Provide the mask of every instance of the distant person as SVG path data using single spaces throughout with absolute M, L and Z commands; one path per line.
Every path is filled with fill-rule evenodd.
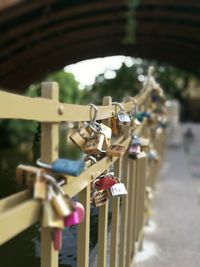
M 183 143 L 184 151 L 187 153 L 189 153 L 190 149 L 190 145 L 193 143 L 195 137 L 193 132 L 191 128 L 189 126 L 186 131 L 183 135 Z

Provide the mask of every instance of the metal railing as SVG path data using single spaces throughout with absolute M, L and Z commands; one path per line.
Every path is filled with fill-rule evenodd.
M 113 166 L 115 174 L 122 180 L 126 187 L 128 192 L 127 197 L 112 199 L 111 240 L 109 245 L 110 247 L 110 267 L 118 267 L 116 266 L 124 267 L 133 266 L 135 253 L 142 244 L 143 234 L 143 228 L 148 218 L 148 206 L 149 204 L 146 192 L 147 187 L 153 188 L 164 150 L 164 145 L 165 135 L 163 131 L 153 136 L 145 118 L 141 125 L 134 130 L 134 134 L 139 134 L 149 139 L 157 150 L 161 158 L 160 162 L 148 161 L 146 157 L 135 160 L 129 159 L 127 150 L 122 158 L 112 157 L 105 157 L 87 169 L 78 177 L 67 176 L 67 184 L 63 186 L 63 190 L 71 197 L 78 194 L 80 202 L 84 205 L 85 211 L 85 219 L 78 227 L 77 256 L 77 267 L 89 267 L 89 262 L 90 204 L 91 184 L 99 175 Z M 58 98 L 58 85 L 54 82 L 44 82 L 42 85 L 42 98 L 32 98 L 0 91 L 0 119 L 17 119 L 32 120 L 41 122 L 41 160 L 47 163 L 51 163 L 58 158 L 59 130 L 59 122 L 70 122 L 90 121 L 90 106 L 85 106 L 59 103 Z M 41 202 L 33 199 L 28 189 L 0 200 L 0 244 L 4 243 L 20 233 L 41 219 Z M 98 234 L 97 267 L 103 267 L 107 266 L 107 246 L 108 202 L 99 208 L 98 223 Z M 41 267 L 54 267 L 58 266 L 58 252 L 53 249 L 51 229 L 41 228 Z M 140 94 L 134 98 L 137 103 L 138 110 L 144 111 L 150 108 L 150 98 L 151 90 L 154 88 L 155 82 L 150 69 L 146 84 Z M 111 97 L 104 97 L 102 106 L 98 106 L 97 120 L 102 120 L 105 124 L 109 125 L 109 121 L 115 112 Z M 131 138 L 130 136 L 131 126 L 123 126 L 123 135 L 115 142 L 128 148 Z M 121 103 L 126 112 L 130 112 L 134 105 L 133 99 L 130 98 L 125 102 Z

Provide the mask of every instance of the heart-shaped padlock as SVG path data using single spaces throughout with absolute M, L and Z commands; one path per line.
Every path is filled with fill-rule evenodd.
M 69 216 L 65 217 L 64 222 L 65 227 L 69 227 L 73 225 L 76 225 L 82 223 L 83 219 L 84 221 L 85 214 L 85 210 L 83 205 L 79 202 L 73 202 L 73 206 L 74 210 Z
M 93 183 L 93 185 L 94 189 L 99 190 L 106 190 L 110 188 L 112 186 L 118 182 L 115 178 L 114 179 L 113 173 L 107 173 L 103 174 L 96 179 Z

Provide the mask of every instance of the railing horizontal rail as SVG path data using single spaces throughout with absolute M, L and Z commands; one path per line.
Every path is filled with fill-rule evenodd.
M 90 112 L 90 106 L 60 103 L 53 100 L 36 97 L 30 97 L 18 95 L 11 93 L 0 91 L 0 119 L 14 119 L 33 120 L 41 122 L 57 122 L 66 121 L 70 122 L 91 121 Z M 115 106 L 97 106 L 98 110 L 97 116 L 97 120 L 107 119 L 115 115 Z M 134 98 L 139 106 L 142 103 L 148 94 L 148 90 L 144 90 L 139 95 Z M 130 112 L 133 107 L 133 101 L 130 101 L 122 104 L 126 112 Z

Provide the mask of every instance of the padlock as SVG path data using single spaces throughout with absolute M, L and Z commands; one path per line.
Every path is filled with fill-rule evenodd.
M 129 154 L 129 158 L 133 159 L 137 159 L 138 155 L 141 153 L 141 147 L 140 146 L 132 145 L 129 147 L 128 154 Z
M 125 111 L 121 103 L 115 102 L 114 102 L 111 104 L 117 106 L 115 107 L 119 106 L 120 108 L 120 110 L 116 115 L 119 125 L 130 125 L 131 121 L 130 117 L 129 116 Z
M 43 208 L 41 226 L 45 228 L 53 228 L 64 229 L 64 222 L 63 217 L 58 216 L 58 215 L 55 211 L 49 199 L 48 199 L 44 201 L 43 202 Z
M 63 193 L 62 193 L 56 189 L 56 191 L 51 185 L 49 188 L 51 196 L 51 200 L 50 200 L 55 210 L 58 215 L 64 218 L 65 217 L 69 215 L 73 212 L 73 207 L 71 201 L 69 197 Z
M 65 227 L 69 227 L 73 225 L 76 225 L 82 223 L 83 219 L 84 221 L 85 214 L 85 210 L 83 205 L 79 202 L 73 202 L 73 206 L 74 210 L 69 216 L 65 217 L 64 222 Z
M 53 228 L 52 238 L 53 236 L 53 246 L 55 251 L 60 251 L 62 248 L 62 237 L 63 231 L 60 229 L 55 228 L 54 230 Z
M 137 159 L 138 156 L 141 152 L 141 144 L 140 139 L 137 135 L 133 135 L 131 142 L 131 144 L 128 151 L 129 155 L 129 158 L 133 159 Z
M 121 127 L 118 122 L 116 117 L 112 117 L 111 120 L 111 125 L 112 135 L 117 136 L 119 135 L 121 131 Z
M 148 148 L 149 146 L 149 139 L 147 138 L 140 138 L 140 143 L 143 148 Z
M 92 136 L 86 143 L 84 149 L 84 153 L 89 154 L 97 154 L 102 151 L 102 149 L 104 141 L 105 138 L 103 134 L 96 134 Z
M 130 125 L 131 121 L 131 120 L 128 114 L 124 111 L 120 111 L 117 115 L 117 118 L 119 122 L 119 125 Z
M 107 148 L 106 152 L 107 156 L 122 157 L 124 154 L 126 150 L 126 147 L 119 145 L 111 145 L 111 146 Z
M 85 162 L 83 160 L 79 160 L 75 161 L 76 160 L 62 159 L 60 158 L 58 159 L 52 163 L 52 165 L 41 162 L 39 158 L 36 162 L 37 164 L 37 165 L 43 168 L 50 169 L 54 172 L 59 173 L 66 174 L 74 176 L 79 176 L 82 172 L 83 171 L 85 166 Z
M 91 166 L 97 162 L 97 159 L 94 157 L 90 155 L 88 155 L 84 158 L 85 164 L 85 165 L 87 168 Z
M 94 190 L 94 191 L 99 190 L 105 190 L 110 188 L 110 187 L 118 182 L 115 178 L 113 173 L 111 172 L 109 173 L 104 173 L 100 176 L 95 179 L 92 185 L 92 186 Z
M 102 134 L 103 134 L 105 138 L 104 139 L 105 147 L 108 147 L 110 144 L 112 133 L 112 132 L 111 128 L 102 123 L 100 123 L 100 130 Z
M 124 184 L 120 182 L 119 182 L 115 184 L 108 189 L 107 188 L 106 192 L 109 198 L 112 197 L 118 197 L 122 196 L 127 195 L 127 191 Z
M 140 138 L 141 147 L 142 151 L 146 152 L 150 149 L 149 148 L 150 143 L 148 138 Z
M 147 155 L 148 160 L 150 161 L 154 161 L 158 163 L 160 161 L 157 151 L 155 149 L 151 148 Z
M 48 187 L 46 182 L 43 176 L 43 172 L 45 172 L 41 169 L 40 168 L 37 172 L 33 188 L 33 197 L 36 199 L 42 199 L 42 200 L 46 199 L 47 195 L 47 189 Z
M 92 196 L 91 198 L 91 202 L 95 207 L 99 207 L 105 205 L 107 203 L 108 199 L 108 198 L 107 194 L 105 190 L 98 190 L 100 191 L 95 191 Z
M 89 127 L 84 127 L 86 128 L 81 128 L 79 129 L 74 133 L 70 136 L 70 138 L 75 145 L 76 145 L 82 150 L 84 146 L 90 137 L 91 135 L 91 131 L 89 131 Z
M 20 165 L 17 166 L 16 171 L 16 182 L 18 186 L 27 186 L 28 188 L 32 188 L 36 178 L 37 173 L 39 169 L 39 168 L 31 166 L 28 166 L 20 164 Z

